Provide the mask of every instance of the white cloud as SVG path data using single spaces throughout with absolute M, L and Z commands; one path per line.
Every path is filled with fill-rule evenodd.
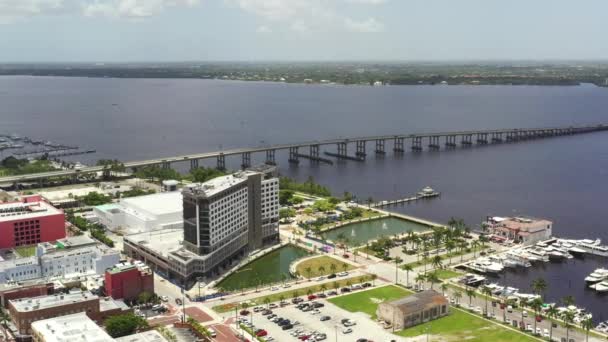
M 270 33 L 273 31 L 268 26 L 262 25 L 263 26 L 259 26 L 256 30 L 257 33 Z
M 346 17 L 345 22 L 345 27 L 349 30 L 355 32 L 359 32 L 372 33 L 381 32 L 385 30 L 384 24 L 378 21 L 374 18 L 369 18 L 363 21 L 356 21 Z
M 0 0 L 0 24 L 5 23 L 11 23 L 22 18 L 39 15 L 44 13 L 60 11 L 64 6 L 64 0 Z
M 388 2 L 388 0 L 346 0 L 346 2 L 353 3 L 365 4 L 374 5 L 378 5 L 383 4 Z
M 87 16 L 127 17 L 128 18 L 145 18 L 159 13 L 169 7 L 180 6 L 194 6 L 199 4 L 201 0 L 95 0 L 95 1 L 84 6 L 83 13 Z
M 225 0 L 226 2 L 235 6 L 245 11 L 258 16 L 269 22 L 280 23 L 284 24 L 291 29 L 300 33 L 315 31 L 344 30 L 352 32 L 380 32 L 384 30 L 384 24 L 373 18 L 369 18 L 363 21 L 356 20 L 344 14 L 344 2 L 351 3 L 380 5 L 389 0 Z

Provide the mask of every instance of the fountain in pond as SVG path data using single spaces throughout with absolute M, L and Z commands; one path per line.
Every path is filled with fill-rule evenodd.
M 388 228 L 386 222 L 383 222 L 382 227 L 383 230 L 387 230 Z
M 356 233 L 354 227 L 351 231 L 351 236 L 354 237 L 356 236 Z

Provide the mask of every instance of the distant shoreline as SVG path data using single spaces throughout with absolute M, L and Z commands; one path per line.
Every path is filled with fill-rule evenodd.
M 72 75 L 49 73 L 6 73 L 0 70 L 0 77 L 34 77 L 49 78 L 53 77 L 70 78 L 116 79 L 138 79 L 161 80 L 204 80 L 251 83 L 267 83 L 278 84 L 301 85 L 320 86 L 373 87 L 377 88 L 391 86 L 435 86 L 439 87 L 446 86 L 543 86 L 562 87 L 587 86 L 592 85 L 599 88 L 607 88 L 608 84 L 580 81 L 569 80 L 568 82 L 541 82 L 534 78 L 530 78 L 526 80 L 531 82 L 502 82 L 495 80 L 492 82 L 475 81 L 465 82 L 452 82 L 448 79 L 445 83 L 436 83 L 423 81 L 412 83 L 391 83 L 389 82 L 378 85 L 363 83 L 322 82 L 318 81 L 307 82 L 301 81 L 289 81 L 254 79 L 229 79 L 214 77 L 180 76 L 176 75 L 159 77 L 151 75 L 147 76 L 126 75 L 122 76 L 116 75 L 109 76 L 105 75 L 92 75 L 82 74 Z

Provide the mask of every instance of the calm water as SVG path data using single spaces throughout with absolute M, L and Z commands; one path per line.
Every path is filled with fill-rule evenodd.
M 423 231 L 428 229 L 427 227 L 416 223 L 392 217 L 381 219 L 351 224 L 344 227 L 335 229 L 330 231 L 325 234 L 328 240 L 337 241 L 339 235 L 342 234 L 348 239 L 347 244 L 352 246 L 356 244 L 359 245 L 365 244 L 368 240 L 374 240 L 382 236 L 391 236 L 404 233 L 410 230 L 417 232 Z
M 227 290 L 237 290 L 243 288 L 250 288 L 259 285 L 269 284 L 279 282 L 285 279 L 293 278 L 289 272 L 289 265 L 294 261 L 310 254 L 307 251 L 301 248 L 290 245 L 288 245 L 266 255 L 245 266 L 241 269 L 229 276 L 217 285 Z
M 85 158 L 112 158 L 132 160 L 234 147 L 253 146 L 338 137 L 467 129 L 558 126 L 608 122 L 608 90 L 589 86 L 572 87 L 500 86 L 434 86 L 366 87 L 316 86 L 198 80 L 172 80 L 0 77 L 0 132 L 13 133 L 96 149 L 99 153 Z M 309 176 L 331 187 L 337 195 L 347 190 L 364 199 L 370 196 L 378 200 L 401 198 L 429 185 L 442 192 L 441 198 L 392 208 L 397 211 L 441 222 L 452 216 L 461 217 L 473 227 L 487 215 L 523 214 L 548 218 L 554 221 L 554 231 L 557 235 L 576 238 L 601 238 L 608 242 L 605 199 L 608 192 L 608 132 L 548 139 L 540 141 L 437 152 L 407 153 L 397 158 L 390 153 L 383 158 L 376 158 L 369 147 L 367 163 L 349 161 L 332 166 L 324 165 L 310 167 L 305 160 L 298 166 L 288 166 L 284 155 L 277 155 L 283 174 L 303 180 Z M 569 286 L 583 281 L 583 277 L 567 264 L 549 265 L 553 271 L 569 280 L 554 283 L 548 294 L 558 299 L 570 293 L 584 306 L 599 311 L 608 304 L 608 300 Z M 519 276 L 523 284 L 529 284 L 538 274 L 533 268 Z M 241 161 L 229 158 L 229 166 L 237 168 Z M 598 265 L 608 266 L 608 259 L 596 261 Z

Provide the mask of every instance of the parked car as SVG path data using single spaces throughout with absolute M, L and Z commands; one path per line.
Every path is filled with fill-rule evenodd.
M 350 288 L 344 287 L 345 288 L 341 288 L 341 292 L 344 293 L 351 292 L 351 289 Z
M 177 305 L 182 305 L 182 300 L 180 298 L 176 298 L 175 301 Z
M 365 283 L 363 283 L 362 286 L 364 288 L 371 287 L 372 285 L 371 283 L 367 282 Z
M 352 333 L 353 329 L 352 331 L 352 328 L 344 328 L 343 330 L 342 328 L 342 333 L 344 334 L 348 334 Z
M 313 304 L 312 305 L 313 308 L 317 308 L 324 307 L 324 304 L 322 303 L 316 302 Z
M 169 298 L 165 295 L 163 296 L 161 296 L 161 300 L 164 302 L 168 302 Z
M 313 294 L 309 295 L 307 296 L 309 297 L 307 297 L 309 301 L 311 301 L 317 298 L 317 296 Z
M 324 293 L 320 293 L 316 295 L 320 298 L 327 298 L 327 295 Z
M 261 337 L 268 335 L 267 331 L 266 330 L 262 330 L 258 332 L 257 331 L 256 336 Z
M 293 304 L 297 304 L 302 302 L 303 300 L 304 299 L 297 297 L 299 298 L 293 298 L 292 301 Z
M 326 277 L 329 279 L 331 279 L 336 278 L 336 274 L 334 273 L 331 274 Z
M 240 315 L 245 316 L 249 315 L 251 313 L 247 310 L 241 310 L 240 313 Z
M 331 319 L 331 317 L 329 316 L 321 316 L 320 319 L 320 321 L 326 321 Z

